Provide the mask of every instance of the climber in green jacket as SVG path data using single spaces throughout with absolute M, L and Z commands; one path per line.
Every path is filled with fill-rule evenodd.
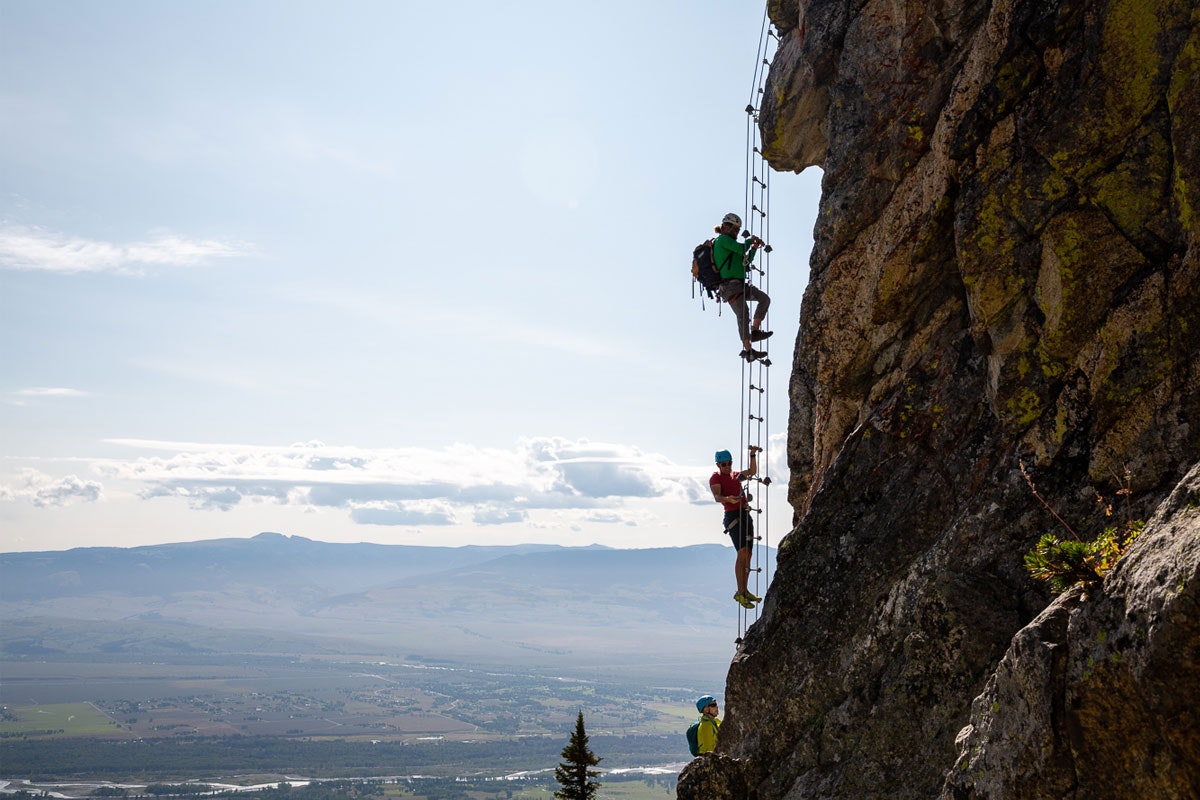
M 713 228 L 718 234 L 713 243 L 713 261 L 721 275 L 720 296 L 734 312 L 737 321 L 739 334 L 744 348 L 740 355 L 750 361 L 763 357 L 766 353 L 752 349 L 752 342 L 760 341 L 772 335 L 771 331 L 761 330 L 770 302 L 769 296 L 746 280 L 746 268 L 764 242 L 756 236 L 750 236 L 747 242 L 741 242 L 736 238 L 741 228 L 741 218 L 732 212 L 725 215 L 720 225 Z M 756 303 L 751 324 L 748 302 Z

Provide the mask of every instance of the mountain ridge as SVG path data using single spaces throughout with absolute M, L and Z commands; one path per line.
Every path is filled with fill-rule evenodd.
M 252 559 L 276 558 L 281 566 L 322 586 L 347 588 L 365 581 L 387 580 L 390 573 L 408 574 L 428 571 L 432 563 L 445 562 L 448 568 L 501 556 L 565 549 L 559 545 L 520 544 L 516 545 L 471 545 L 453 547 L 324 542 L 305 537 L 266 532 L 247 538 L 224 538 L 131 547 L 83 547 L 60 551 L 40 551 L 0 553 L 0 570 L 7 575 L 0 592 L 0 599 L 15 599 L 32 593 L 33 597 L 44 593 L 47 580 L 65 594 L 108 588 L 178 590 L 178 584 L 122 584 L 117 576 L 104 574 L 98 567 L 113 569 L 147 568 L 169 574 L 174 581 L 191 570 L 223 568 L 233 573 L 261 569 L 261 563 Z M 82 567 L 88 571 L 89 584 L 74 582 L 69 575 Z M 591 545 L 576 549 L 588 551 L 607 548 Z M 344 572 L 351 568 L 352 579 Z
M 733 550 L 718 544 L 639 549 L 534 544 L 452 547 L 331 543 L 277 534 L 262 534 L 244 539 L 224 539 L 122 548 L 77 548 L 66 551 L 0 554 L 0 609 L 7 624 L 0 633 L 0 653 L 5 659 L 45 657 L 122 659 L 175 658 L 191 653 L 210 659 L 229 655 L 336 654 L 508 664 L 570 670 L 596 665 L 625 671 L 664 665 L 656 674 L 679 681 L 698 670 L 707 684 L 720 684 L 737 632 L 738 608 L 733 601 Z

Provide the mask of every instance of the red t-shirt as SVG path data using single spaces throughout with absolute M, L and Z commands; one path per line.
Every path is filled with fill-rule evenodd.
M 744 492 L 744 485 L 737 479 L 741 472 L 732 472 L 727 475 L 717 471 L 710 479 L 710 486 L 720 486 L 719 495 L 727 497 L 731 496 L 739 498 L 733 503 L 724 502 L 723 505 L 726 511 L 735 511 L 745 505 Z

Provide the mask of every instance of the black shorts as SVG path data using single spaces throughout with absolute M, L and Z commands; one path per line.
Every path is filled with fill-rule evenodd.
M 734 511 L 726 511 L 724 515 L 724 528 L 730 537 L 735 549 L 752 548 L 754 539 L 753 528 L 753 521 L 749 509 L 742 508 Z

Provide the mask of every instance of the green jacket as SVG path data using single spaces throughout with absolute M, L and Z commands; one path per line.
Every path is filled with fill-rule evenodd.
M 715 749 L 720 723 L 720 719 L 703 714 L 700 716 L 701 724 L 697 730 L 697 738 L 698 748 L 701 753 L 711 752 Z M 712 723 L 707 725 L 703 724 L 706 721 Z
M 746 244 L 727 234 L 719 234 L 713 242 L 713 260 L 720 273 L 722 280 L 738 279 L 745 280 L 745 264 Z M 751 254 L 751 260 L 757 251 Z

